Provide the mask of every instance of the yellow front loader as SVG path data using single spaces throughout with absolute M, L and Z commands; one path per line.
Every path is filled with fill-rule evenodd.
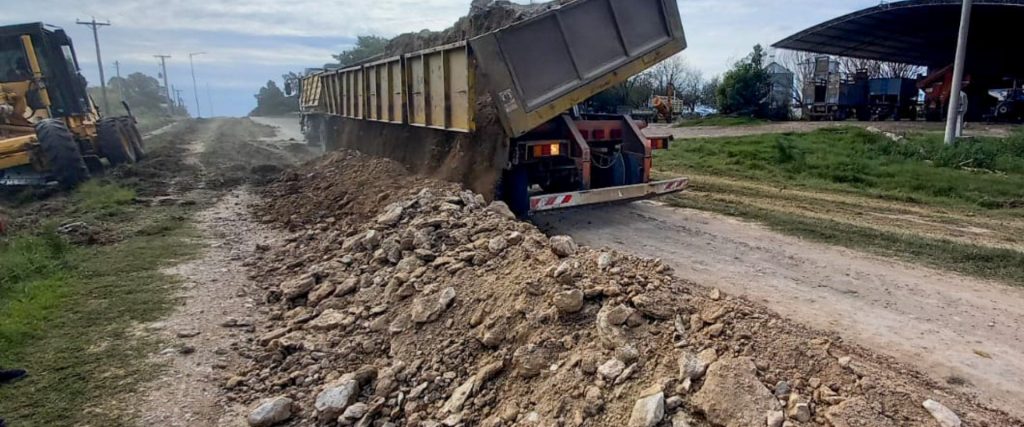
M 142 138 L 127 106 L 128 116 L 103 118 L 88 94 L 86 81 L 81 74 L 72 42 L 63 30 L 46 26 L 40 22 L 0 27 L 0 186 L 45 185 L 55 183 L 64 188 L 72 188 L 106 167 L 135 162 L 145 155 Z

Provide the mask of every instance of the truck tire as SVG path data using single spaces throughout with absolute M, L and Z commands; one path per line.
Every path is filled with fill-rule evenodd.
M 125 134 L 130 138 L 133 151 L 135 155 L 135 161 L 141 161 L 146 157 L 144 141 L 140 131 L 138 129 L 134 119 L 130 115 L 117 118 Z
M 525 168 L 521 167 L 514 167 L 513 169 L 504 171 L 502 176 L 498 185 L 498 198 L 505 202 L 509 207 L 511 211 L 521 218 L 528 216 L 530 209 L 530 204 L 528 174 Z
M 113 118 L 106 118 L 100 120 L 97 124 L 97 141 L 101 154 L 108 159 L 112 166 L 134 163 L 136 159 L 133 147 L 131 141 L 126 132 L 124 132 L 117 119 Z
M 63 121 L 55 119 L 45 119 L 36 124 L 35 129 L 45 160 L 50 169 L 50 173 L 64 189 L 72 189 L 90 178 L 90 174 L 77 143 Z

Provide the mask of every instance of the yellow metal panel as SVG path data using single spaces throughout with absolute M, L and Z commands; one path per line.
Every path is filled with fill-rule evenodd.
M 391 83 L 392 79 L 390 75 L 391 71 L 390 64 L 386 63 L 378 66 L 378 74 L 377 79 L 379 87 L 377 96 L 380 104 L 380 120 L 387 121 L 393 121 L 392 101 L 391 92 Z
M 366 83 L 363 71 L 361 69 L 353 72 L 355 79 L 356 103 L 355 112 L 357 118 L 366 118 L 365 105 L 366 107 L 365 87 Z
M 375 66 L 368 66 L 365 70 L 365 74 L 367 81 L 366 87 L 367 89 L 367 111 L 366 118 L 370 120 L 379 120 L 380 118 L 379 114 L 378 83 L 378 68 Z
M 429 112 L 428 121 L 428 125 L 432 127 L 447 128 L 446 99 L 446 81 L 449 76 L 446 74 L 445 57 L 445 51 L 430 54 L 427 56 L 428 66 L 427 71 Z
M 424 126 L 428 124 L 427 119 L 427 82 L 425 74 L 425 60 L 423 56 L 416 56 L 408 59 L 406 63 L 407 71 L 410 81 L 409 110 L 409 123 Z
M 391 91 L 392 115 L 390 121 L 397 123 L 405 123 L 405 89 L 406 89 L 401 60 L 397 60 L 389 64 L 391 83 L 390 85 Z
M 17 153 L 4 155 L 0 155 L 0 169 L 6 169 L 19 166 L 30 165 L 32 162 L 30 152 L 26 151 Z
M 463 48 L 450 50 L 446 54 L 448 65 L 448 96 L 449 102 L 448 111 L 451 116 L 447 127 L 459 130 L 472 130 L 472 113 L 470 99 L 470 76 L 467 50 Z

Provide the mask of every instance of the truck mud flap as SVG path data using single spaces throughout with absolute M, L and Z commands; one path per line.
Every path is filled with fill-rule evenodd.
M 669 194 L 681 192 L 687 188 L 689 181 L 687 177 L 643 184 L 599 189 L 584 191 L 536 196 L 530 198 L 530 212 L 534 213 L 593 205 L 613 203 L 621 203 L 652 198 Z

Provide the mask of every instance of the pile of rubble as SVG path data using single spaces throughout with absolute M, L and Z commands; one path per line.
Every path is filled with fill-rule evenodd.
M 286 240 L 259 247 L 249 264 L 262 288 L 269 317 L 256 338 L 241 344 L 239 352 L 250 359 L 249 366 L 226 380 L 224 399 L 251 406 L 248 425 L 439 426 L 810 426 L 959 426 L 959 417 L 931 398 L 957 408 L 968 425 L 1009 425 L 1006 418 L 921 377 L 895 370 L 890 362 L 830 336 L 798 327 L 746 301 L 676 279 L 662 262 L 578 246 L 569 236 L 547 237 L 529 223 L 517 221 L 502 203 L 486 204 L 481 196 L 444 184 L 403 175 L 398 165 L 348 152 L 334 154 L 266 189 L 263 220 L 287 226 L 294 232 Z

